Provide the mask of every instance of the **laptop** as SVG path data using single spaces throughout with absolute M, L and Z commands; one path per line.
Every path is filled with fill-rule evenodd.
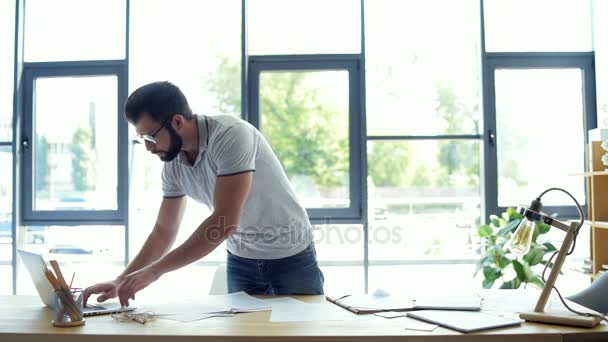
M 51 309 L 54 307 L 53 296 L 54 290 L 45 276 L 45 272 L 48 268 L 46 263 L 41 255 L 36 254 L 21 250 L 17 250 L 35 286 L 40 298 L 45 305 Z M 108 304 L 98 305 L 87 304 L 83 309 L 83 317 L 115 313 L 135 310 L 135 307 L 129 307 L 123 308 L 117 303 L 112 303 Z

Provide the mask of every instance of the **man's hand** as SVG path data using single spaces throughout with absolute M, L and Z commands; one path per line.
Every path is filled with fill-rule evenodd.
M 102 294 L 96 299 L 100 303 L 117 296 L 117 287 L 120 280 L 115 280 L 113 281 L 103 282 L 89 287 L 85 289 L 84 294 L 83 301 L 83 305 L 86 306 L 88 298 L 93 294 Z
M 152 267 L 146 267 L 124 277 L 117 289 L 120 304 L 125 307 L 129 307 L 129 299 L 135 299 L 135 293 L 145 288 L 150 284 L 160 278 L 161 273 Z

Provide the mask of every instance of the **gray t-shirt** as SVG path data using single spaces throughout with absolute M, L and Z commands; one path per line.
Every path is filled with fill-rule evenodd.
M 287 177 L 279 161 L 264 136 L 254 127 L 242 119 L 228 115 L 212 116 L 198 115 L 199 145 L 199 154 L 193 165 L 189 164 L 183 152 L 170 162 L 165 163 L 162 173 L 162 189 L 165 197 L 178 197 L 186 195 L 212 208 L 214 203 L 214 190 L 217 177 L 254 171 L 251 190 L 242 210 L 239 227 L 227 240 L 227 248 L 229 252 L 240 257 L 256 259 L 278 259 L 294 255 L 305 249 L 312 242 L 312 230 L 306 211 L 299 202 Z

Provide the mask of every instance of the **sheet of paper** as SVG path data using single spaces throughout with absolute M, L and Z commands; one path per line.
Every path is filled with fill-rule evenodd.
M 239 292 L 225 295 L 207 296 L 198 298 L 189 303 L 167 304 L 151 304 L 143 306 L 141 310 L 152 312 L 158 315 L 186 315 L 183 317 L 190 317 L 187 315 L 193 315 L 221 313 L 251 312 L 260 311 L 266 311 L 271 309 L 270 305 L 261 300 L 248 295 L 243 292 Z
M 214 317 L 230 317 L 234 314 L 213 314 L 187 313 L 182 314 L 177 314 L 161 316 L 157 318 L 176 321 L 188 323 L 189 322 L 197 321 Z
M 377 316 L 390 319 L 399 317 L 403 317 L 407 315 L 406 314 L 405 312 L 385 311 L 387 312 L 381 312 L 374 314 Z
M 230 309 L 225 306 L 217 305 L 211 305 L 203 303 L 191 303 L 189 304 L 162 304 L 146 305 L 141 307 L 139 311 L 153 312 L 156 315 L 165 315 L 188 314 L 217 313 L 220 312 L 228 312 Z
M 266 301 L 271 304 L 272 310 L 270 320 L 270 322 L 294 322 L 317 321 L 340 321 L 350 316 L 347 312 L 336 306 L 327 303 L 311 304 L 303 302 L 290 298 L 279 298 L 266 300 Z
M 225 295 L 207 296 L 202 301 L 208 305 L 215 306 L 221 306 L 233 311 L 234 312 L 245 312 L 266 311 L 270 310 L 270 305 L 261 300 L 251 296 L 243 292 L 238 292 Z
M 434 324 L 428 323 L 412 320 L 408 320 L 405 324 L 405 329 L 407 330 L 426 331 L 428 332 L 432 331 L 438 327 L 438 325 Z
M 395 309 L 404 309 L 413 308 L 413 303 L 412 298 L 394 295 L 384 296 L 377 296 L 361 294 L 352 295 L 339 300 L 342 304 L 352 307 L 362 309 L 388 310 Z

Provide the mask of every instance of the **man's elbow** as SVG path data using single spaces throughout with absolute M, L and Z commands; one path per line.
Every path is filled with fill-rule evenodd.
M 214 235 L 215 239 L 219 239 L 223 240 L 227 238 L 236 231 L 239 225 L 240 221 L 240 217 L 238 215 L 231 213 L 219 212 L 215 211 L 211 216 L 212 224 L 208 230 L 210 234 Z

